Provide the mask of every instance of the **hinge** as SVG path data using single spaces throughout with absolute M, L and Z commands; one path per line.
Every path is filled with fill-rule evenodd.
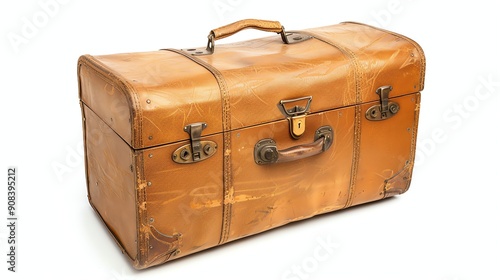
M 207 127 L 207 123 L 199 122 L 197 123 L 190 124 L 184 127 L 184 131 L 188 133 L 190 137 L 190 144 L 183 145 L 174 151 L 172 155 L 172 159 L 174 162 L 182 164 L 199 162 L 209 158 L 214 155 L 217 150 L 217 144 L 212 141 L 201 141 L 201 137 L 202 131 Z
M 389 101 L 389 93 L 394 89 L 390 86 L 383 86 L 377 89 L 376 92 L 379 96 L 380 100 L 380 104 L 372 106 L 367 110 L 365 115 L 367 119 L 373 121 L 377 121 L 384 120 L 390 118 L 399 112 L 400 108 L 399 104 L 395 102 Z

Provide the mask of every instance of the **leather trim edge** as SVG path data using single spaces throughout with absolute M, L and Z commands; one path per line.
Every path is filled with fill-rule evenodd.
M 118 74 L 112 72 L 106 66 L 90 55 L 82 55 L 78 61 L 78 77 L 80 81 L 80 68 L 82 64 L 87 66 L 97 74 L 105 81 L 113 84 L 121 90 L 129 103 L 130 112 L 130 116 L 132 119 L 132 123 L 130 127 L 131 131 L 131 143 L 129 143 L 133 149 L 138 149 L 143 147 L 142 134 L 142 125 L 143 118 L 137 93 L 135 88 L 122 77 Z M 81 84 L 80 86 L 79 98 L 81 101 Z M 137 117 L 138 121 L 134 121 Z

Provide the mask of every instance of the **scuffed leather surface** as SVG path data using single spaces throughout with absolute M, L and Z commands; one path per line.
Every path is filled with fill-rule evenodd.
M 85 122 L 88 184 L 92 204 L 137 268 L 145 268 L 298 220 L 405 192 L 409 186 L 414 159 L 420 97 L 424 84 L 425 60 L 421 49 L 415 42 L 399 35 L 353 22 L 301 31 L 315 38 L 287 46 L 276 36 L 225 45 L 217 45 L 214 55 L 194 57 L 180 51 L 169 50 L 141 53 L 80 57 L 79 65 L 80 96 L 85 114 L 95 116 Z M 324 153 L 294 161 L 266 166 L 254 164 L 254 144 L 265 138 L 275 139 L 279 150 L 313 143 L 315 129 L 325 125 L 332 126 L 334 133 L 333 146 Z M 189 142 L 183 126 L 200 121 L 208 123 L 201 139 L 217 142 L 219 148 L 215 155 L 206 161 L 185 165 L 174 163 L 171 158 L 172 152 Z M 310 112 L 306 118 L 307 128 L 303 136 L 296 141 L 289 136 L 289 124 L 276 105 L 281 101 L 305 96 L 313 96 Z M 394 117 L 380 122 L 369 121 L 363 116 L 369 107 L 378 103 L 377 87 L 392 85 L 391 101 L 398 102 L 401 109 Z M 105 139 L 99 144 L 91 143 L 89 134 L 98 131 Z M 107 189 L 93 184 L 101 180 Z
M 135 259 L 137 255 L 137 225 L 136 178 L 132 168 L 134 161 L 134 153 L 124 141 L 88 107 L 84 105 L 83 110 L 84 116 L 86 162 L 88 191 L 88 199 L 114 236 L 117 242 L 131 259 Z
M 132 143 L 132 138 L 133 132 L 131 129 L 131 121 L 134 108 L 133 104 L 132 95 L 128 93 L 127 89 L 121 81 L 116 77 L 95 66 L 91 67 L 88 63 L 86 57 L 81 57 L 79 61 L 78 74 L 79 74 L 80 100 L 100 116 L 101 120 L 122 137 L 128 144 Z
M 179 247 L 180 252 L 175 256 L 176 258 L 217 245 L 221 236 L 222 210 L 222 153 L 219 151 L 208 160 L 194 164 L 180 165 L 171 160 L 172 153 L 179 147 L 189 142 L 187 141 L 144 150 L 140 153 L 143 158 L 143 167 L 138 167 L 144 170 L 146 200 L 145 215 L 143 229 L 147 234 L 150 226 L 154 226 L 160 233 L 172 236 L 181 233 L 184 237 Z M 146 258 L 145 267 L 155 260 L 155 254 L 159 254 L 154 247 Z M 203 138 L 207 141 L 213 141 L 220 144 L 223 140 L 220 134 Z M 146 183 L 150 181 L 150 186 Z
M 335 42 L 352 52 L 360 69 L 359 86 L 354 79 L 356 74 L 349 57 L 340 50 L 332 47 L 318 39 L 311 39 L 298 44 L 286 45 L 276 36 L 226 45 L 218 45 L 214 54 L 197 57 L 212 65 L 222 73 L 229 87 L 231 111 L 231 128 L 239 128 L 282 119 L 282 114 L 274 108 L 279 100 L 312 95 L 314 100 L 311 107 L 311 113 L 359 103 L 352 91 L 359 87 L 362 102 L 376 101 L 378 97 L 374 92 L 380 85 L 393 84 L 392 97 L 422 90 L 425 61 L 421 49 L 413 42 L 396 35 L 358 24 L 343 24 L 303 31 L 315 36 Z M 133 148 L 143 148 L 187 139 L 187 134 L 177 128 L 204 119 L 210 124 L 205 133 L 212 134 L 222 131 L 220 95 L 216 81 L 212 75 L 194 62 L 180 55 L 167 51 L 99 56 L 83 56 L 79 63 L 83 75 L 90 71 L 101 73 L 99 77 L 82 78 L 82 98 L 86 104 L 101 97 L 97 90 L 86 87 L 89 81 L 100 83 L 100 92 L 116 92 L 115 97 L 120 100 L 108 99 L 106 103 L 123 109 L 125 100 L 131 109 L 131 114 L 122 109 L 111 112 L 94 104 L 90 105 L 100 115 L 110 115 L 104 120 L 122 121 L 112 126 Z M 251 113 L 259 110 L 258 116 Z M 109 79 L 105 83 L 99 79 Z M 163 129 L 170 129 L 167 134 Z
M 349 184 L 352 158 L 354 109 L 351 107 L 312 115 L 307 117 L 308 128 L 304 136 L 297 140 L 292 140 L 288 134 L 288 122 L 284 121 L 238 130 L 233 133 L 233 177 L 234 182 L 233 211 L 231 216 L 230 241 L 235 239 L 253 234 L 294 221 L 342 208 L 345 204 L 348 196 L 347 188 Z M 273 138 L 280 149 L 313 142 L 315 130 L 324 125 L 330 125 L 334 132 L 334 141 L 330 149 L 319 155 L 297 161 L 267 166 L 256 165 L 253 161 L 253 151 L 255 143 L 259 140 L 265 138 Z
M 417 121 L 415 117 L 415 110 L 418 109 L 416 96 L 413 94 L 392 99 L 390 100 L 396 102 L 401 106 L 401 110 L 392 118 L 382 121 L 370 121 L 363 117 L 361 125 L 360 157 L 356 180 L 352 193 L 352 205 L 360 204 L 380 199 L 384 197 L 384 180 L 393 176 L 405 168 L 405 165 L 413 165 L 413 151 L 412 144 Z M 362 112 L 366 112 L 366 110 L 377 103 L 373 102 L 362 105 Z

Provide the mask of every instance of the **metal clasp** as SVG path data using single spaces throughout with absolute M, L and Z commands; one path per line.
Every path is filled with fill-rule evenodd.
M 306 129 L 306 125 L 305 121 L 312 101 L 312 96 L 308 96 L 300 98 L 288 100 L 282 100 L 278 103 L 278 107 L 282 113 L 286 116 L 289 121 L 290 127 L 290 134 L 292 138 L 297 139 L 301 137 L 304 133 Z M 306 102 L 305 106 L 301 106 L 297 104 L 291 108 L 287 108 L 286 105 L 291 104 L 303 102 L 303 101 L 307 101 Z
M 207 126 L 207 124 L 205 123 L 193 123 L 195 124 L 191 124 L 184 127 L 184 131 L 187 132 L 190 136 L 191 143 L 192 157 L 193 161 L 199 161 L 201 158 L 201 144 L 200 140 L 202 132 Z
M 217 144 L 212 141 L 201 141 L 201 136 L 202 132 L 207 126 L 207 124 L 203 122 L 196 123 L 190 124 L 184 127 L 184 131 L 188 133 L 190 137 L 190 144 L 183 145 L 174 151 L 172 155 L 172 159 L 174 162 L 183 164 L 188 163 L 193 163 L 201 161 L 206 159 L 214 155 L 217 150 Z
M 396 114 L 400 109 L 399 104 L 395 102 L 389 101 L 389 93 L 393 90 L 392 86 L 388 85 L 389 86 L 383 86 L 377 89 L 376 92 L 380 98 L 380 105 L 375 105 L 371 107 L 367 110 L 365 115 L 367 119 L 373 121 L 377 121 L 384 120 L 390 118 Z

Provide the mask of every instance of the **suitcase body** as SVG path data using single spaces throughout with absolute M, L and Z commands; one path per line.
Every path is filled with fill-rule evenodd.
M 408 189 L 413 168 L 421 91 L 424 85 L 425 58 L 421 48 L 413 41 L 401 35 L 356 23 L 349 23 L 286 33 L 278 22 L 246 20 L 211 31 L 207 48 L 180 50 L 169 49 L 152 52 L 81 57 L 78 63 L 79 90 L 83 119 L 88 199 L 124 252 L 139 270 L 291 222 L 404 193 Z M 282 34 L 254 40 L 217 46 L 214 41 L 248 27 Z

